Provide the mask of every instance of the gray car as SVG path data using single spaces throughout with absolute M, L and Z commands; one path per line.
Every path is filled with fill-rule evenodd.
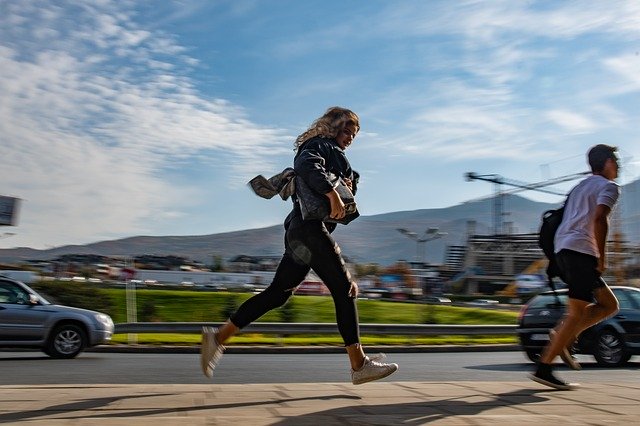
M 56 358 L 72 358 L 76 356 L 86 348 L 107 342 L 111 339 L 114 329 L 113 321 L 109 315 L 102 313 L 84 309 L 52 304 L 25 284 L 0 275 L 0 347 L 15 347 L 38 348 L 50 356 Z

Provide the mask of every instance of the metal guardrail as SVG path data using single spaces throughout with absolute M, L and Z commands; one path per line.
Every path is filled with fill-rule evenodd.
M 517 326 L 513 325 L 463 325 L 423 324 L 360 324 L 360 333 L 372 335 L 420 335 L 424 336 L 443 335 L 515 335 Z M 115 325 L 115 333 L 123 334 L 154 333 L 190 334 L 199 334 L 203 326 L 219 327 L 222 323 L 170 322 L 138 322 L 136 323 L 120 323 Z M 338 334 L 337 324 L 329 323 L 293 323 L 255 322 L 243 329 L 243 333 L 253 333 L 282 335 L 289 334 Z

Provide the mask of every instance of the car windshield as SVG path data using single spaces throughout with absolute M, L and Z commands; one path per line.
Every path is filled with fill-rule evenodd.
M 627 296 L 634 302 L 636 306 L 640 306 L 640 291 L 634 290 L 632 291 L 627 292 Z
M 557 296 L 552 294 L 543 294 L 537 296 L 531 300 L 529 304 L 529 308 L 540 308 L 553 307 L 558 305 L 558 299 L 562 305 L 565 305 L 567 301 L 567 294 L 558 294 Z

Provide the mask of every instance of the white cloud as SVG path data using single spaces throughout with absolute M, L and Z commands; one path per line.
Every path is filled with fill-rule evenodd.
M 628 91 L 636 91 L 640 90 L 640 51 L 637 50 L 635 53 L 606 59 L 604 62 L 607 67 L 625 79 L 625 89 Z
M 282 137 L 282 130 L 259 127 L 246 118 L 241 108 L 222 100 L 210 100 L 199 97 L 192 85 L 177 69 L 190 66 L 194 61 L 178 64 L 169 63 L 161 57 L 183 53 L 184 49 L 165 35 L 136 28 L 126 9 L 118 9 L 118 2 L 104 2 L 100 4 L 82 3 L 74 16 L 67 16 L 48 2 L 32 5 L 13 4 L 0 20 L 0 91 L 4 94 L 0 105 L 2 141 L 0 167 L 3 171 L 3 187 L 26 200 L 19 222 L 29 231 L 14 238 L 25 244 L 41 247 L 46 244 L 90 242 L 101 236 L 144 232 L 152 217 L 181 215 L 181 206 L 189 205 L 195 190 L 164 180 L 162 171 L 178 160 L 207 150 L 215 161 L 215 151 L 236 153 L 236 159 L 219 165 L 228 168 L 227 185 L 234 184 L 237 172 L 244 175 L 246 164 L 275 154 L 268 147 Z
M 555 124 L 565 129 L 574 133 L 586 133 L 594 130 L 598 127 L 595 122 L 581 114 L 572 111 L 562 110 L 553 110 L 548 112 L 547 113 L 547 118 Z

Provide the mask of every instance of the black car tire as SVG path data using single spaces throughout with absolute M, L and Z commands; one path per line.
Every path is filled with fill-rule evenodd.
M 592 353 L 600 366 L 609 367 L 617 367 L 623 365 L 631 358 L 631 354 L 626 349 L 624 342 L 621 337 L 616 331 L 609 329 L 604 329 L 599 332 L 595 341 Z
M 526 350 L 525 352 L 528 359 L 535 363 L 537 363 L 538 362 L 541 355 L 541 352 L 536 350 Z
M 88 340 L 85 332 L 80 326 L 73 324 L 62 324 L 54 329 L 43 351 L 53 358 L 61 358 L 66 359 L 75 357 L 87 346 Z

